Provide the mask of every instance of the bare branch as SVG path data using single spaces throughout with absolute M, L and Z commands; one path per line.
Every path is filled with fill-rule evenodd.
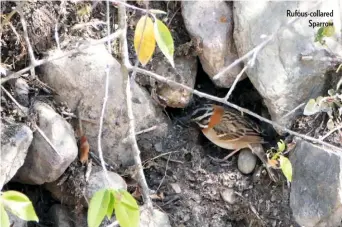
M 102 134 L 104 118 L 106 106 L 108 98 L 109 88 L 109 82 L 110 68 L 108 64 L 107 64 L 105 72 L 106 72 L 105 81 L 105 91 L 103 101 L 100 118 L 99 123 L 99 129 L 97 141 L 98 150 L 99 156 L 101 163 L 102 168 L 104 172 L 104 175 L 108 183 L 111 184 L 112 182 L 110 181 L 103 156 L 102 145 Z M 109 11 L 109 1 L 107 0 L 107 14 L 106 12 L 107 20 L 107 28 L 108 36 L 110 35 L 109 16 L 110 18 Z M 108 51 L 111 52 L 111 46 L 110 39 L 107 40 L 108 47 Z
M 169 153 L 169 155 L 166 163 L 164 175 L 162 178 L 162 179 L 159 185 L 156 190 L 156 191 L 160 191 L 159 190 L 163 183 L 167 175 L 167 172 L 169 163 L 172 153 Z
M 135 134 L 138 135 L 152 131 L 156 129 L 157 128 L 156 124 L 155 126 L 153 126 L 149 128 L 136 132 Z
M 59 55 L 55 55 L 51 57 L 49 57 L 45 59 L 38 60 L 33 64 L 23 69 L 4 78 L 1 78 L 1 85 L 9 80 L 21 77 L 22 75 L 23 74 L 35 67 L 45 64 L 49 62 L 63 58 L 80 52 L 90 47 L 89 46 L 89 45 L 80 45 L 78 48 L 62 53 Z M 122 32 L 120 29 L 118 30 L 112 34 L 101 39 L 92 42 L 89 44 L 94 46 L 102 44 L 110 40 L 118 39 Z
M 244 55 L 240 58 L 236 60 L 231 64 L 213 77 L 214 80 L 216 80 L 223 76 L 227 72 L 240 63 L 246 59 L 252 56 L 257 51 L 259 52 L 262 48 L 268 44 L 273 38 L 272 34 L 270 37 L 269 37 L 264 41 L 256 47 Z
M 32 65 L 36 64 L 36 60 L 34 54 L 33 49 L 28 36 L 27 26 L 23 13 L 21 9 L 17 9 L 17 13 L 18 12 L 20 16 L 20 20 L 23 28 L 24 35 L 24 39 L 25 39 L 28 51 L 30 60 Z M 31 76 L 35 77 L 35 68 L 31 68 Z
M 287 128 L 279 124 L 254 113 L 251 111 L 247 109 L 243 108 L 228 101 L 223 98 L 221 98 L 201 92 L 192 88 L 161 76 L 155 73 L 139 68 L 135 69 L 138 73 L 153 77 L 155 79 L 161 82 L 167 83 L 169 85 L 178 87 L 193 93 L 194 94 L 200 97 L 209 99 L 213 101 L 219 102 L 224 104 L 235 109 L 252 116 L 262 121 L 272 125 L 272 126 L 280 129 L 290 134 L 307 140 L 312 142 L 317 143 L 335 150 L 338 151 L 342 152 L 342 149 L 333 145 L 312 137 L 298 133 Z M 133 68 L 128 69 L 133 71 Z
M 342 128 L 342 124 L 337 125 L 335 128 L 334 128 L 331 130 L 326 134 L 319 139 L 322 141 L 328 137 L 333 133 L 336 131 L 341 130 Z
M 141 186 L 142 192 L 142 196 L 145 204 L 150 214 L 153 212 L 153 207 L 151 199 L 149 193 L 149 189 L 143 170 L 142 161 L 141 163 L 140 153 L 141 153 L 136 140 L 135 127 L 135 120 L 133 112 L 132 95 L 131 86 L 132 88 L 131 80 L 129 77 L 128 68 L 136 69 L 138 64 L 138 59 L 134 67 L 132 67 L 129 61 L 128 46 L 126 38 L 126 32 L 127 28 L 126 15 L 126 9 L 123 5 L 119 5 L 119 25 L 123 32 L 120 41 L 121 46 L 122 68 L 123 75 L 126 81 L 126 95 L 127 109 L 129 121 L 129 137 L 132 144 L 133 155 L 135 163 L 137 170 L 137 180 Z M 133 70 L 132 78 L 134 78 L 137 71 Z
M 34 123 L 34 127 L 50 146 L 60 157 L 61 155 L 57 150 L 56 148 L 45 134 L 36 123 Z M 1 88 L 6 94 L 18 107 L 22 112 L 23 114 L 27 116 L 28 112 L 27 108 L 20 105 L 10 93 L 2 86 L 1 87 Z
M 300 104 L 292 110 L 288 112 L 288 113 L 281 117 L 283 118 L 280 119 L 284 119 L 289 116 L 295 112 L 299 109 L 303 107 L 305 104 L 306 103 L 302 103 Z
M 248 67 L 247 64 L 236 77 L 226 96 L 225 99 L 227 101 L 228 101 L 231 94 L 235 88 L 237 84 L 241 77 L 244 73 Z

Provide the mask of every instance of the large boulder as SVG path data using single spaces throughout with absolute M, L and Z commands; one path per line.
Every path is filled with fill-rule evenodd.
M 254 67 L 248 68 L 246 72 L 251 81 L 263 98 L 271 116 L 273 121 L 288 127 L 291 126 L 293 120 L 300 111 L 285 118 L 283 116 L 301 104 L 311 98 L 315 98 L 323 93 L 326 82 L 328 82 L 332 79 L 328 76 L 324 76 L 325 72 L 331 67 L 330 61 L 321 61 L 325 57 L 330 57 L 324 46 L 314 42 L 316 33 L 318 28 L 313 29 L 309 24 L 309 19 L 315 22 L 322 21 L 327 22 L 332 17 L 307 17 L 299 18 L 299 19 L 291 25 L 279 31 L 270 43 L 267 44 L 257 55 Z M 238 53 L 241 56 L 251 50 L 264 41 L 263 34 L 270 35 L 293 18 L 287 16 L 287 11 L 295 12 L 296 11 L 304 12 L 312 7 L 312 3 L 303 1 L 286 1 L 282 2 L 256 1 L 236 1 L 234 4 L 234 38 Z M 338 0 L 329 0 L 321 3 L 314 11 L 319 10 L 323 12 L 329 12 L 333 11 L 335 21 L 341 21 L 341 13 L 339 10 Z M 300 61 L 302 54 L 320 56 L 314 61 Z M 336 37 L 340 36 L 341 32 L 340 23 L 335 23 Z M 337 46 L 331 44 L 330 49 L 338 51 Z M 341 47 L 336 54 L 342 55 Z M 340 39 L 335 43 L 341 43 Z
M 14 124 L 8 123 L 3 121 L 1 125 L 1 144 L 0 161 L 1 159 L 0 166 L 0 191 L 4 185 L 15 175 L 18 170 L 24 163 L 28 150 L 33 138 L 33 134 L 29 127 L 25 125 L 21 124 Z
M 182 1 L 182 14 L 184 21 L 184 23 L 190 35 L 193 39 L 198 40 L 200 44 L 197 48 L 197 51 L 204 71 L 212 78 L 223 69 L 236 60 L 238 56 L 233 38 L 233 27 L 234 29 L 233 14 L 231 5 L 223 1 L 202 1 L 198 0 L 196 1 Z M 241 70 L 241 65 L 237 65 L 219 79 L 212 81 L 218 86 L 228 88 L 232 85 L 236 77 Z
M 337 227 L 341 225 L 342 217 L 342 196 L 341 192 L 342 188 L 342 154 L 338 152 L 327 149 L 317 145 L 312 144 L 306 141 L 298 139 L 296 145 L 295 149 L 290 157 L 293 168 L 293 175 L 290 198 L 290 205 L 292 209 L 294 218 L 299 225 L 309 227 L 315 226 L 320 227 L 328 226 L 333 227 Z
M 83 130 L 90 144 L 91 151 L 98 152 L 98 146 L 97 140 L 99 131 L 99 123 L 105 92 L 106 74 L 107 70 L 109 74 L 109 81 L 108 100 L 105 112 L 102 134 L 102 150 L 107 161 L 112 165 L 119 164 L 129 165 L 133 163 L 133 159 L 131 148 L 128 143 L 125 143 L 128 134 L 128 120 L 126 106 L 126 99 L 124 77 L 121 72 L 121 67 L 118 61 L 111 56 L 104 45 L 92 45 L 91 41 L 84 41 L 79 45 L 89 45 L 89 47 L 77 54 L 49 62 L 41 67 L 42 73 L 42 80 L 58 92 L 59 95 L 55 97 L 58 101 L 66 102 L 72 111 L 75 111 L 79 102 L 79 110 L 81 118 L 89 119 L 93 122 L 83 121 Z M 143 130 L 157 125 L 156 129 L 144 134 L 150 138 L 149 139 L 151 143 L 164 135 L 167 130 L 168 121 L 160 109 L 152 101 L 149 93 L 133 82 L 133 110 L 135 118 L 137 131 Z M 72 39 L 63 41 L 60 45 L 66 49 L 70 49 L 75 48 L 75 41 Z M 49 57 L 63 55 L 63 51 L 53 50 L 49 52 Z M 77 42 L 79 38 L 74 38 Z
M 77 158 L 78 150 L 73 128 L 71 126 L 67 121 L 58 114 L 48 105 L 42 102 L 36 102 L 33 108 L 38 117 L 38 121 L 37 123 L 40 128 L 53 145 L 56 150 L 54 150 L 42 135 L 38 131 L 34 132 L 34 137 L 24 164 L 17 173 L 14 180 L 22 183 L 33 184 L 41 184 L 54 181 L 60 177 L 71 163 Z

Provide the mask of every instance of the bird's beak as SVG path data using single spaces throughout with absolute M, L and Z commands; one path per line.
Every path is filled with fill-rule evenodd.
M 180 123 L 182 125 L 187 126 L 191 125 L 189 124 L 193 122 L 192 118 L 191 120 L 191 115 L 190 114 L 182 117 L 179 117 L 175 118 L 176 122 Z

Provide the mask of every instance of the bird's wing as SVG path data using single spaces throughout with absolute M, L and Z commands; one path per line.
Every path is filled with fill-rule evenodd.
M 215 125 L 213 128 L 217 133 L 220 140 L 227 140 L 232 141 L 237 140 L 245 142 L 255 143 L 259 143 L 263 140 L 259 132 L 260 132 L 256 124 L 247 118 L 236 112 L 228 111 L 222 116 L 220 123 Z

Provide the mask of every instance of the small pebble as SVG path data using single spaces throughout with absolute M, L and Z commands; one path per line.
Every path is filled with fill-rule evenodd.
M 230 204 L 234 204 L 236 201 L 236 197 L 235 193 L 233 189 L 226 189 L 220 192 L 222 199 L 226 202 Z
M 172 188 L 175 192 L 176 193 L 178 194 L 181 193 L 181 189 L 179 185 L 180 184 L 174 183 L 172 183 L 170 184 Z
M 238 163 L 238 168 L 241 172 L 245 174 L 249 174 L 252 173 L 256 165 L 257 158 L 256 157 L 252 152 L 250 149 L 244 149 L 239 152 Z
M 270 202 L 275 202 L 277 200 L 275 195 L 272 195 L 270 200 L 272 201 Z
M 162 152 L 163 150 L 163 146 L 161 142 L 157 143 L 154 145 L 155 150 L 158 152 Z
M 187 214 L 183 217 L 183 221 L 186 222 L 190 220 L 190 216 L 191 215 Z

